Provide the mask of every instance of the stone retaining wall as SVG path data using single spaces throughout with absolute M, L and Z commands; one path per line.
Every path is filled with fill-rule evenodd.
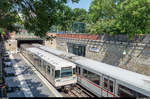
M 45 40 L 45 45 L 48 46 L 55 48 L 56 48 L 56 39 L 52 39 L 54 40 Z M 56 34 L 48 33 L 48 36 L 56 37 Z
M 17 50 L 17 40 L 7 40 L 9 41 L 5 41 L 6 50 L 8 50 L 12 52 L 13 53 L 15 53 Z

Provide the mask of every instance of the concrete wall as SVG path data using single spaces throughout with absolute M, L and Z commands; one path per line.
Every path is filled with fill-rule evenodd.
M 138 38 L 139 37 L 137 37 L 132 40 L 127 40 L 127 38 L 123 35 L 117 35 L 113 36 L 105 35 L 99 35 L 99 37 L 95 40 L 86 39 L 78 38 L 67 37 L 66 35 L 62 37 L 61 36 L 60 34 L 56 37 L 57 49 L 64 50 L 62 51 L 67 51 L 67 41 L 68 43 L 81 44 L 85 44 L 86 46 L 86 57 L 89 58 L 115 66 L 119 67 L 135 72 L 143 74 L 150 76 L 150 35 L 143 35 Z M 97 49 L 95 50 L 91 50 L 92 48 Z
M 45 45 L 51 47 L 56 48 L 56 38 L 55 38 L 51 40 L 45 40 Z M 56 34 L 48 33 L 48 36 L 56 37 Z
M 17 48 L 17 40 L 7 40 L 9 41 L 5 41 L 5 44 L 6 50 L 10 50 L 12 52 L 16 52 Z
M 56 40 L 51 41 L 49 40 L 50 41 L 45 41 L 45 45 L 51 47 L 56 48 Z
M 56 38 L 56 49 L 62 50 L 68 52 L 67 44 L 67 40 L 63 39 L 60 39 Z

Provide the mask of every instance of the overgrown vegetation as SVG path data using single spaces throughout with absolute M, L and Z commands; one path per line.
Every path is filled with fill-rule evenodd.
M 117 34 L 125 34 L 130 38 L 131 38 L 138 34 L 149 34 L 150 32 L 150 0 L 93 0 L 91 6 L 90 5 L 89 15 L 91 22 L 89 25 L 88 30 L 89 33 L 100 33 Z
M 51 28 L 52 24 L 53 25 L 63 24 L 64 22 L 65 21 L 61 21 L 61 17 L 64 17 L 60 15 L 63 13 L 61 12 L 67 13 L 66 7 L 68 6 L 64 5 L 70 0 L 4 0 L 0 0 L 0 31 L 2 31 L 6 30 L 10 32 L 15 31 L 17 31 L 19 28 L 17 24 L 22 24 L 27 31 L 30 32 L 34 33 L 35 35 L 43 37 L 46 36 L 47 31 Z M 70 1 L 78 3 L 79 0 L 71 0 Z M 20 16 L 18 14 L 19 12 Z M 2 35 L 2 32 L 1 33 Z
M 34 33 L 39 36 L 44 37 L 48 31 L 53 27 L 51 26 L 56 26 L 58 31 L 59 30 L 67 32 L 65 31 L 72 31 L 73 25 L 76 22 L 83 22 L 87 24 L 86 34 L 87 33 L 92 33 L 99 34 L 101 33 L 106 34 L 104 33 L 111 34 L 124 34 L 128 36 L 130 38 L 136 36 L 134 35 L 143 34 L 149 34 L 150 32 L 150 0 L 92 0 L 91 6 L 90 7 L 88 12 L 84 9 L 76 8 L 77 9 L 72 9 L 66 5 L 69 0 L 0 0 L 0 34 L 4 33 L 4 30 L 11 31 L 16 31 L 20 28 L 15 24 L 22 24 L 27 31 L 30 32 Z M 78 3 L 80 1 L 78 0 L 70 0 L 70 1 Z M 21 12 L 21 17 L 17 14 Z

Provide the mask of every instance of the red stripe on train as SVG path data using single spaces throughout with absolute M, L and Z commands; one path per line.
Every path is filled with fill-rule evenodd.
M 87 79 L 86 79 L 80 75 L 77 74 L 80 78 L 85 80 L 97 87 L 102 89 L 104 91 L 110 94 L 115 97 L 119 97 L 117 96 L 105 89 L 92 82 Z

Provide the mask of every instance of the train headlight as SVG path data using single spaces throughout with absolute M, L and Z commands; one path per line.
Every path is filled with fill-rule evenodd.
M 56 82 L 60 82 L 62 80 L 58 79 L 60 80 L 56 80 Z
M 73 77 L 73 79 L 76 79 L 76 77 Z

